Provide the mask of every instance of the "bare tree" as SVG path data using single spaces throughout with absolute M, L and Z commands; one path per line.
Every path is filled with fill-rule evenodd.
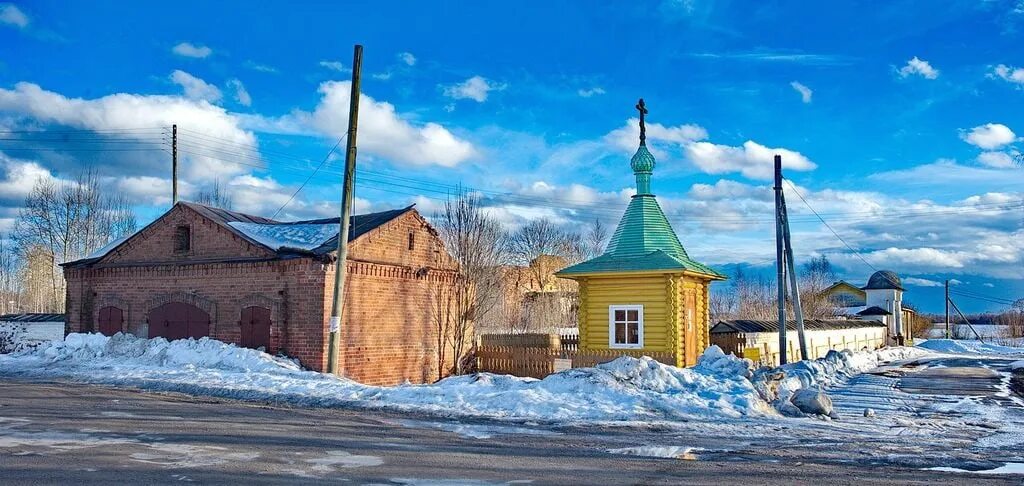
M 211 187 L 202 190 L 196 195 L 195 202 L 201 204 L 214 207 L 226 209 L 232 209 L 233 205 L 233 199 L 227 191 L 225 187 L 221 185 L 219 179 L 216 179 Z
M 33 258 L 49 258 L 49 278 L 52 306 L 51 310 L 58 311 L 63 309 L 63 277 L 57 264 L 84 257 L 111 241 L 134 231 L 136 226 L 135 214 L 123 194 L 115 191 L 108 191 L 103 188 L 98 174 L 92 169 L 82 171 L 74 181 L 59 182 L 43 179 L 37 180 L 16 220 L 14 237 L 25 253 L 31 250 Z
M 735 318 L 742 319 L 777 319 L 777 305 L 774 287 L 774 281 L 759 276 L 755 279 L 749 276 L 738 266 L 733 276 L 730 280 L 731 288 L 735 296 L 736 301 Z
M 588 230 L 584 241 L 585 249 L 585 259 L 595 258 L 603 253 L 609 234 L 608 227 L 603 224 L 599 219 L 595 219 Z
M 837 305 L 826 295 L 825 290 L 837 280 L 836 272 L 827 257 L 823 255 L 817 258 L 813 258 L 802 265 L 799 277 L 800 297 L 804 317 L 808 319 L 827 319 L 834 318 L 839 310 Z
M 0 308 L 4 314 L 16 312 L 21 299 L 24 279 L 20 278 L 21 269 L 19 264 L 21 260 L 18 256 L 15 248 L 7 235 L 0 235 Z
M 435 225 L 450 254 L 458 265 L 458 276 L 449 284 L 440 286 L 435 297 L 438 306 L 444 306 L 444 311 L 435 312 L 435 322 L 440 339 L 452 353 L 452 374 L 462 374 L 465 369 L 464 357 L 472 352 L 476 341 L 473 323 L 476 316 L 486 313 L 494 308 L 501 298 L 501 277 L 499 268 L 507 262 L 507 237 L 500 225 L 484 211 L 479 196 L 460 191 L 456 198 L 447 200 L 442 211 L 435 216 Z

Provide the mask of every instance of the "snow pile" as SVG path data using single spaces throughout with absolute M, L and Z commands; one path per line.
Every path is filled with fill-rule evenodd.
M 1024 372 L 1024 360 L 1020 360 L 1012 363 L 1009 366 L 1011 370 Z
M 773 368 L 765 367 L 754 372 L 752 379 L 754 385 L 765 399 L 770 402 L 780 411 L 788 415 L 801 415 L 791 401 L 799 390 L 810 389 L 820 390 L 842 382 L 853 376 L 876 368 L 881 365 L 892 361 L 916 358 L 929 354 L 925 350 L 908 347 L 894 347 L 871 351 L 854 352 L 849 350 L 837 351 L 832 349 L 823 358 L 807 361 L 799 361 Z
M 338 235 L 339 231 L 339 226 L 337 222 L 331 224 L 313 223 L 295 223 L 269 224 L 238 222 L 228 222 L 230 226 L 256 241 L 272 249 L 290 248 L 310 251 L 320 246 L 330 239 Z
M 65 342 L 47 343 L 33 350 L 0 357 L 0 373 L 26 376 L 64 377 L 79 381 L 136 386 L 141 388 L 309 406 L 353 406 L 427 412 L 451 416 L 470 416 L 559 421 L 636 421 L 734 417 L 775 414 L 749 381 L 749 361 L 724 354 L 717 346 L 708 349 L 694 368 L 680 369 L 646 358 L 623 357 L 596 367 L 574 369 L 548 376 L 541 380 L 483 373 L 449 378 L 432 385 L 376 387 L 301 369 L 291 361 L 209 339 L 168 341 L 161 338 L 148 340 L 122 334 L 109 338 L 98 334 L 70 334 Z
M 19 322 L 5 321 L 0 323 L 0 354 L 19 352 L 52 340 L 61 340 L 64 335 L 64 322 Z
M 951 354 L 974 355 L 1024 355 L 1024 347 L 1015 347 L 971 340 L 930 339 L 917 345 L 917 347 L 926 349 L 937 352 Z

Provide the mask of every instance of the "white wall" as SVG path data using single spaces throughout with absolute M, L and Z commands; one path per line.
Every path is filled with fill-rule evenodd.
M 882 327 L 865 327 L 861 328 L 834 330 L 810 330 L 805 332 L 809 359 L 817 359 L 825 356 L 829 350 L 838 350 L 849 349 L 855 351 L 865 348 L 870 349 L 876 349 L 885 345 L 886 329 Z M 756 347 L 760 349 L 763 364 L 775 366 L 779 365 L 779 337 L 777 332 L 740 334 L 746 339 L 746 347 Z M 787 357 L 790 362 L 800 360 L 798 333 L 794 330 L 787 330 Z
M 890 338 L 897 335 L 907 335 L 903 327 L 902 316 L 902 291 L 894 289 L 868 289 L 866 292 L 866 302 L 867 306 L 876 306 L 891 312 L 892 316 L 887 320 Z

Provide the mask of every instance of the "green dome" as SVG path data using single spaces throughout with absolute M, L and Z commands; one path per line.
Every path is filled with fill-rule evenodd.
M 641 144 L 631 160 L 631 167 L 634 173 L 638 174 L 642 173 L 647 174 L 651 174 L 656 164 L 654 156 L 650 153 L 645 144 Z

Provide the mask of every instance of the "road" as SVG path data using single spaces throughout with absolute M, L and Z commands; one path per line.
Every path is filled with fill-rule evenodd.
M 542 427 L 529 424 L 499 424 L 484 422 L 448 422 L 425 416 L 358 410 L 289 408 L 280 406 L 53 381 L 29 381 L 0 377 L 0 476 L 5 484 L 176 483 L 184 482 L 217 483 L 346 482 L 350 484 L 799 484 L 1021 484 L 1020 476 L 986 476 L 930 471 L 834 458 L 818 452 L 829 448 L 802 443 L 801 437 L 792 437 L 792 448 L 758 447 L 756 436 L 776 436 L 804 430 L 800 426 L 764 427 L 751 441 L 750 426 L 700 428 L 698 423 L 689 431 L 634 427 Z M 710 450 L 686 456 L 693 460 L 636 457 L 607 451 L 637 444 L 696 445 Z M 712 449 L 727 443 L 731 449 Z M 844 444 L 841 436 L 833 444 Z

